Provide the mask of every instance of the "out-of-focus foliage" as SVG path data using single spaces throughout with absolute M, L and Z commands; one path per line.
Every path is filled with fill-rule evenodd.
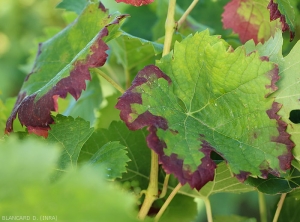
M 0 99 L 4 99 L 10 96 L 15 96 L 17 93 L 27 73 L 22 70 L 22 65 L 25 65 L 32 50 L 35 54 L 38 46 L 35 40 L 36 38 L 44 35 L 44 27 L 57 26 L 63 28 L 66 24 L 62 16 L 63 10 L 55 10 L 55 6 L 60 0 L 49 1 L 31 0 L 2 0 L 0 3 L 0 77 Z

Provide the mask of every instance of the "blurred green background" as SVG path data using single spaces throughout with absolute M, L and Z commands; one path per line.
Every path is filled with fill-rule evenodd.
M 17 95 L 28 70 L 31 69 L 26 67 L 27 61 L 32 53 L 36 52 L 38 47 L 36 39 L 44 35 L 44 28 L 53 26 L 64 27 L 66 24 L 62 16 L 62 10 L 54 10 L 55 6 L 60 0 L 53 0 L 49 1 L 43 0 L 1 0 L 0 3 L 0 89 L 1 93 L 0 98 L 4 100 L 8 97 Z

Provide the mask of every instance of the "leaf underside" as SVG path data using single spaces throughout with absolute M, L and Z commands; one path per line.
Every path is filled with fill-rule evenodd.
M 290 135 L 285 132 L 286 125 L 276 113 L 280 108 L 280 104 L 267 97 L 277 89 L 275 83 L 279 79 L 277 66 L 267 61 L 266 57 L 260 58 L 258 53 L 245 54 L 245 50 L 242 46 L 234 50 L 216 36 L 209 36 L 208 30 L 189 37 L 180 43 L 175 44 L 174 51 L 157 62 L 157 66 L 151 65 L 146 67 L 138 73 L 130 88 L 120 97 L 116 107 L 121 111 L 120 116 L 130 129 L 135 130 L 148 126 L 149 135 L 147 139 L 148 146 L 158 154 L 160 162 L 167 173 L 173 173 L 182 184 L 189 183 L 192 188 L 199 189 L 209 181 L 213 180 L 216 165 L 210 157 L 211 152 L 216 152 L 226 160 L 233 173 L 242 181 L 250 175 L 265 178 L 270 173 L 276 176 L 290 167 L 292 157 L 291 150 L 294 144 L 289 140 Z
M 52 38 L 45 42 L 40 44 L 34 67 L 32 71 L 26 78 L 23 85 L 14 108 L 6 124 L 6 133 L 13 131 L 13 122 L 17 115 L 21 123 L 27 127 L 29 131 L 48 131 L 49 125 L 54 122 L 51 116 L 51 111 L 57 111 L 58 107 L 57 102 L 58 97 L 65 98 L 69 92 L 76 100 L 80 97 L 82 90 L 86 90 L 86 85 L 85 81 L 91 79 L 89 68 L 98 67 L 102 66 L 106 62 L 107 56 L 106 51 L 108 47 L 105 42 L 113 35 L 115 35 L 118 29 L 119 23 L 126 15 L 115 16 L 109 15 L 107 11 L 101 3 L 90 3 L 73 23 Z
M 224 8 L 224 12 L 222 15 L 222 20 L 224 28 L 228 29 L 232 29 L 235 33 L 239 34 L 240 39 L 243 44 L 248 40 L 253 39 L 255 43 L 262 42 L 267 40 L 275 34 L 276 28 L 280 28 L 280 23 L 277 21 L 270 22 L 270 17 L 269 12 L 267 9 L 268 4 L 268 0 L 231 0 Z

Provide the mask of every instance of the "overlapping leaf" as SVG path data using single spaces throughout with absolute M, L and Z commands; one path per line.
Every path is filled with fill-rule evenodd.
M 92 134 L 94 130 L 93 128 L 90 128 L 90 123 L 80 118 L 73 119 L 72 117 L 67 117 L 60 115 L 56 115 L 55 120 L 56 124 L 52 125 L 47 139 L 48 143 L 53 144 L 59 144 L 63 149 L 59 160 L 57 169 L 59 175 L 59 172 L 63 171 L 68 167 L 72 168 L 77 166 L 77 161 L 82 148 L 85 143 Z
M 85 147 L 89 147 L 89 150 L 94 150 L 96 146 L 96 148 L 98 148 L 97 152 L 93 155 L 89 161 L 90 163 L 103 166 L 106 170 L 106 178 L 112 180 L 122 177 L 122 173 L 126 173 L 126 169 L 127 163 L 130 160 L 126 154 L 127 154 L 126 147 L 122 145 L 117 141 L 109 142 L 104 145 L 101 147 L 97 146 L 96 142 L 95 137 L 89 140 L 85 145 Z M 82 152 L 86 152 L 85 150 Z
M 206 31 L 194 35 L 175 45 L 174 52 L 165 57 L 157 63 L 157 67 L 152 65 L 145 68 L 139 72 L 132 85 L 120 99 L 116 107 L 121 110 L 121 119 L 125 121 L 129 128 L 135 130 L 147 126 L 150 133 L 147 138 L 148 146 L 158 153 L 160 162 L 167 173 L 173 173 L 182 184 L 189 183 L 191 187 L 199 189 L 214 178 L 215 163 L 210 159 L 211 152 L 216 152 L 226 160 L 232 171 L 240 180 L 246 179 L 248 175 L 259 176 L 265 178 L 270 173 L 276 175 L 289 168 L 292 157 L 291 151 L 293 144 L 285 130 L 286 125 L 280 120 L 277 114 L 279 104 L 267 97 L 277 89 L 275 84 L 278 79 L 278 68 L 272 63 L 260 58 L 257 52 L 247 55 L 242 47 L 238 48 L 234 51 L 225 43 L 216 36 L 212 36 Z
M 219 193 L 240 193 L 249 192 L 254 190 L 254 188 L 249 185 L 243 184 L 245 183 L 240 183 L 240 181 L 232 175 L 229 168 L 225 162 L 221 162 L 223 163 L 219 163 L 215 171 L 215 175 L 214 180 L 209 182 L 198 192 L 195 190 L 191 190 L 189 187 L 185 186 L 181 188 L 179 192 L 186 195 L 196 197 L 205 198 L 209 198 L 211 195 Z
M 268 39 L 275 33 L 276 27 L 281 27 L 279 21 L 270 22 L 270 16 L 269 12 L 267 8 L 269 1 L 267 0 L 233 0 L 225 6 L 225 10 L 222 15 L 222 19 L 224 28 L 228 29 L 229 28 L 239 35 L 241 42 L 244 43 L 252 38 L 256 43 L 265 41 Z
M 83 10 L 88 3 L 88 0 L 75 0 L 77 1 L 69 0 L 62 0 L 62 2 L 60 2 L 57 6 L 57 8 L 61 8 L 65 9 L 69 11 L 73 11 L 77 13 L 79 15 Z
M 300 69 L 300 65 L 298 55 L 300 48 L 300 42 L 298 42 L 293 48 L 291 52 L 284 58 L 283 63 L 279 66 L 280 70 L 279 74 L 281 78 L 278 84 L 279 89 L 274 96 L 276 97 L 275 101 L 282 104 L 282 106 L 278 113 L 287 124 L 287 133 L 291 134 L 291 138 L 296 145 L 293 151 L 295 158 L 300 162 L 300 136 L 299 138 L 300 130 L 300 125 L 297 119 L 300 113 L 300 75 L 299 71 Z
M 66 28 L 52 38 L 40 45 L 38 54 L 32 71 L 26 78 L 12 113 L 7 122 L 6 131 L 10 133 L 13 129 L 12 124 L 18 114 L 20 122 L 29 128 L 29 130 L 47 130 L 49 124 L 53 123 L 53 120 L 49 113 L 57 109 L 57 97 L 65 98 L 68 92 L 76 99 L 80 98 L 81 93 L 86 87 L 85 81 L 90 79 L 89 68 L 102 66 L 105 63 L 107 56 L 105 52 L 109 47 L 105 43 L 118 35 L 119 22 L 125 17 L 124 15 L 118 16 L 109 15 L 107 11 L 101 3 L 89 3 L 84 10 L 76 20 Z
M 282 56 L 281 48 L 282 48 L 283 41 L 281 32 L 277 32 L 274 37 L 269 40 L 263 45 L 259 44 L 255 47 L 252 43 L 252 48 L 249 41 L 246 45 L 248 53 L 257 50 L 261 56 L 268 56 L 271 61 L 277 63 L 279 66 L 279 72 L 280 80 L 277 85 L 279 89 L 271 96 L 275 97 L 275 101 L 283 105 L 282 106 L 278 113 L 283 121 L 287 123 L 287 127 L 286 131 L 291 135 L 291 139 L 295 144 L 293 151 L 293 156 L 300 162 L 300 140 L 298 135 L 300 134 L 300 125 L 298 124 L 297 117 L 299 115 L 300 105 L 299 101 L 300 97 L 300 93 L 299 88 L 300 87 L 299 74 L 300 64 L 297 55 L 300 49 L 300 45 L 299 42 L 295 45 L 290 53 L 285 57 Z
M 111 141 L 119 141 L 121 145 L 126 146 L 129 154 L 127 154 L 131 161 L 127 163 L 127 172 L 124 172 L 122 176 L 122 181 L 132 181 L 134 180 L 139 181 L 139 185 L 142 189 L 146 189 L 148 184 L 148 179 L 150 172 L 150 151 L 147 146 L 146 141 L 146 131 L 142 130 L 134 132 L 129 130 L 124 123 L 120 122 L 113 121 L 108 129 L 99 129 L 94 133 L 83 147 L 81 153 L 79 157 L 79 161 L 89 161 L 96 152 L 103 146 Z M 115 163 L 116 165 L 119 163 Z
M 163 45 L 158 43 L 152 42 L 139 38 L 130 35 L 124 32 L 122 35 L 110 42 L 111 47 L 114 49 L 113 53 L 114 53 L 118 61 L 123 67 L 127 73 L 131 73 L 133 69 L 139 70 L 146 65 L 154 63 L 156 56 L 161 54 L 163 49 Z
M 270 20 L 275 20 L 279 18 L 281 23 L 281 28 L 283 32 L 289 30 L 290 30 L 290 41 L 292 41 L 295 35 L 295 14 L 293 8 L 290 3 L 289 0 L 274 0 L 276 1 L 271 0 L 268 6 L 268 8 L 270 11 Z
M 286 178 L 274 177 L 276 176 L 270 175 L 267 179 L 253 178 L 249 177 L 246 181 L 245 183 L 257 188 L 259 191 L 268 194 L 272 194 L 287 193 L 299 187 L 300 187 L 300 173 L 297 169 L 293 168 Z
M 93 126 L 95 122 L 96 118 L 95 114 L 96 110 L 98 110 L 102 101 L 103 101 L 102 90 L 98 76 L 97 77 L 94 73 L 93 77 L 91 81 L 87 83 L 87 87 L 85 91 L 83 91 L 80 98 L 76 101 L 75 99 L 71 98 L 70 97 L 70 102 L 67 108 L 64 112 L 63 114 L 66 116 L 71 116 L 75 118 L 80 117 L 90 122 L 91 126 Z

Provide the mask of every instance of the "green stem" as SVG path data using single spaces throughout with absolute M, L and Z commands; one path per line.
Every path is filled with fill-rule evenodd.
M 171 201 L 177 193 L 182 186 L 180 183 L 174 188 L 174 189 L 168 197 L 167 200 L 166 200 L 161 208 L 155 218 L 155 222 L 157 222 L 160 218 L 166 209 L 168 205 L 169 205 Z
M 111 66 L 111 64 L 110 66 L 107 62 L 102 68 L 106 70 L 105 71 L 110 77 L 111 75 L 111 77 L 116 83 L 120 85 L 121 84 L 118 77 L 115 73 Z
M 168 187 L 169 177 L 170 179 L 170 174 L 166 174 L 164 181 L 163 187 L 160 196 L 159 194 L 159 198 L 162 198 L 166 195 Z
M 117 90 L 123 94 L 126 91 L 120 86 L 111 78 L 102 71 L 96 68 L 92 70 L 95 71 L 97 74 L 101 76 L 114 86 Z
M 206 209 L 207 221 L 209 222 L 213 222 L 212 212 L 211 207 L 210 201 L 208 197 L 204 198 L 203 199 L 203 200 L 205 204 Z
M 178 21 L 177 24 L 177 29 L 179 29 L 182 24 L 186 19 L 187 17 L 196 5 L 197 4 L 199 0 L 193 0 L 193 2 L 191 4 L 181 17 Z
M 144 220 L 148 213 L 153 203 L 157 198 L 158 200 L 158 156 L 152 149 L 151 152 L 151 164 L 150 179 L 148 187 L 146 192 L 145 193 L 145 198 L 143 202 L 142 206 L 138 214 L 138 218 L 142 220 Z
M 175 15 L 176 1 L 177 0 L 169 0 L 168 12 L 165 24 L 165 35 L 164 46 L 162 56 L 163 56 L 167 55 L 170 51 L 171 47 L 173 34 L 175 30 L 176 25 L 174 15 Z
M 281 196 L 279 201 L 277 207 L 273 220 L 273 222 L 277 222 L 282 208 L 285 198 L 287 194 L 285 193 L 284 192 Z
M 258 192 L 259 206 L 260 218 L 261 222 L 267 222 L 267 214 L 266 203 L 264 194 L 262 192 Z
M 157 198 L 158 200 L 158 156 L 152 149 L 151 151 L 151 162 L 150 179 L 148 187 L 146 192 L 144 201 L 140 210 L 138 214 L 138 218 L 142 220 L 146 217 L 153 203 Z M 169 53 L 171 48 L 172 39 L 174 30 L 175 30 L 175 21 L 174 17 L 176 4 L 176 0 L 169 0 L 168 13 L 165 25 L 165 38 L 163 52 L 163 56 Z

